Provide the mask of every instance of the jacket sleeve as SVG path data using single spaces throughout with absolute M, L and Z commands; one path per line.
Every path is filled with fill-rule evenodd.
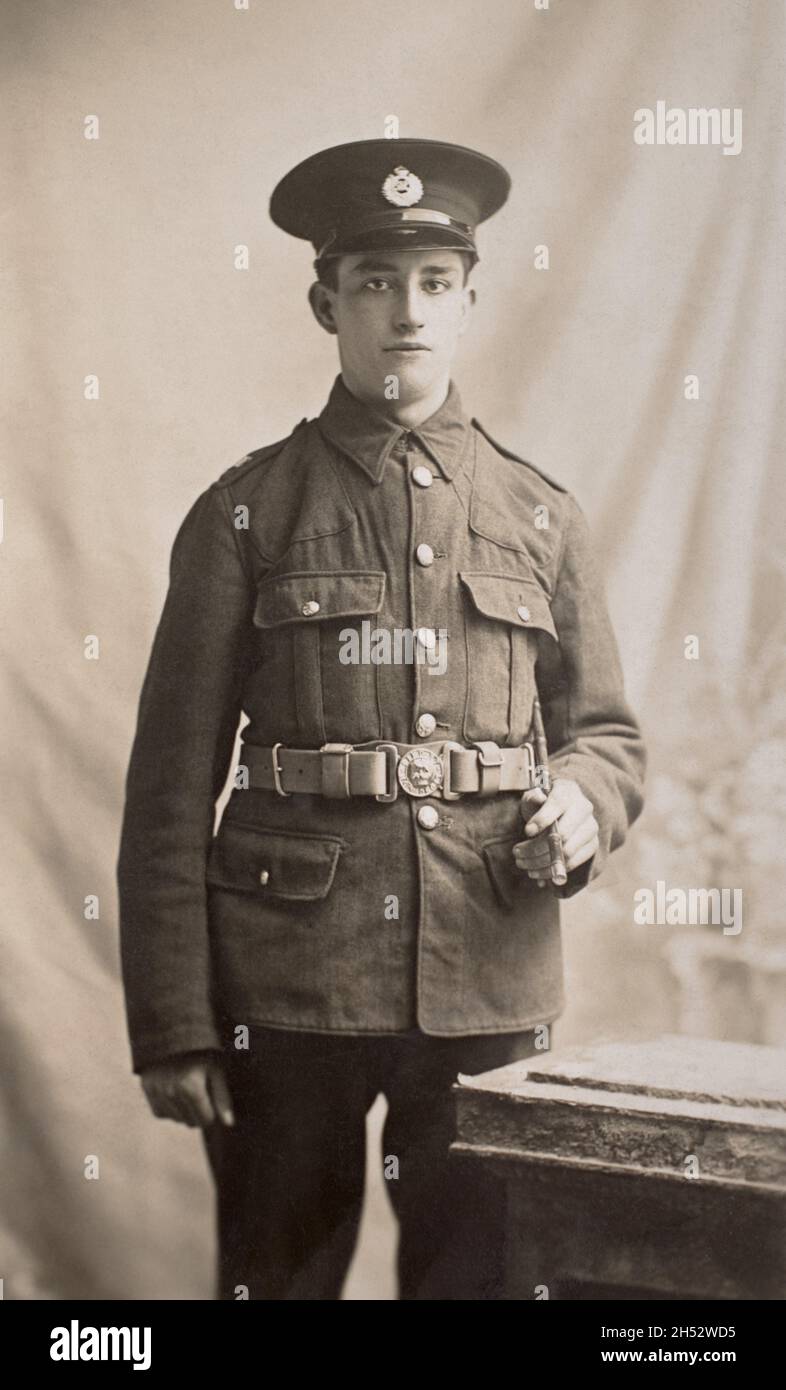
M 220 1047 L 211 1000 L 211 979 L 205 875 L 207 854 L 213 833 L 216 801 L 224 787 L 241 712 L 241 695 L 247 666 L 252 595 L 226 490 L 214 484 L 199 496 L 182 523 L 173 544 L 168 589 L 140 695 L 137 725 L 127 774 L 125 804 L 117 866 L 121 965 L 134 1073 L 173 1054 Z
M 646 753 L 639 726 L 626 699 L 618 647 L 607 610 L 603 585 L 586 518 L 574 498 L 568 494 L 565 536 L 552 603 L 552 613 L 559 640 L 557 657 L 552 642 L 545 660 L 539 660 L 537 677 L 544 718 L 552 776 L 574 779 L 591 802 L 599 828 L 599 847 L 593 858 L 569 874 L 567 884 L 553 891 L 567 899 L 600 875 L 610 852 L 623 844 L 628 828 L 642 811 Z

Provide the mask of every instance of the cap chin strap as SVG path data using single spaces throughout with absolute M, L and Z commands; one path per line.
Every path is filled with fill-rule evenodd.
M 367 216 L 352 222 L 351 227 L 335 226 L 318 250 L 317 261 L 333 254 L 345 254 L 344 250 L 330 251 L 331 247 L 342 237 L 351 242 L 369 232 L 389 230 L 396 230 L 401 236 L 422 231 L 426 225 L 454 232 L 463 244 L 460 248 L 476 254 L 474 244 L 474 229 L 469 225 L 436 210 L 420 208 L 408 208 L 396 212 L 392 210 Z M 433 248 L 425 246 L 421 249 L 437 249 L 446 245 L 436 240 Z

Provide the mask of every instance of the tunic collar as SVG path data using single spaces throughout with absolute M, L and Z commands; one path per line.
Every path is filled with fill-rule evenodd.
M 316 421 L 323 435 L 362 469 L 375 485 L 382 481 L 387 460 L 395 444 L 404 435 L 411 435 L 435 463 L 446 478 L 451 479 L 459 468 L 470 431 L 470 422 L 464 413 L 457 388 L 451 380 L 446 399 L 438 409 L 416 429 L 399 426 L 349 392 L 340 373 L 335 380 L 327 402 Z

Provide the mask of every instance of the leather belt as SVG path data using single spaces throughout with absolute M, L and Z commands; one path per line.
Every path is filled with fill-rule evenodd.
M 270 747 L 242 743 L 239 767 L 248 770 L 248 785 L 253 789 L 272 790 L 283 796 L 299 793 L 320 794 L 328 798 L 343 799 L 354 796 L 372 796 L 380 802 L 394 802 L 400 790 L 417 799 L 429 796 L 452 801 L 469 792 L 483 797 L 511 790 L 523 791 L 538 784 L 533 744 L 502 748 L 492 741 L 476 741 L 470 748 L 448 739 L 415 745 L 381 741 L 362 745 L 327 743 L 319 749 L 296 750 L 278 743 Z

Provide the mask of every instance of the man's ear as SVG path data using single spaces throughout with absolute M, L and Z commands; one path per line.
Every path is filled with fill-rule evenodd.
M 459 335 L 463 334 L 468 324 L 471 310 L 475 303 L 476 299 L 476 292 L 473 286 L 465 286 L 464 291 L 462 309 L 462 316 L 459 331 Z
M 327 286 L 316 280 L 309 288 L 308 297 L 311 309 L 319 324 L 330 334 L 338 334 L 333 312 L 334 294 Z

